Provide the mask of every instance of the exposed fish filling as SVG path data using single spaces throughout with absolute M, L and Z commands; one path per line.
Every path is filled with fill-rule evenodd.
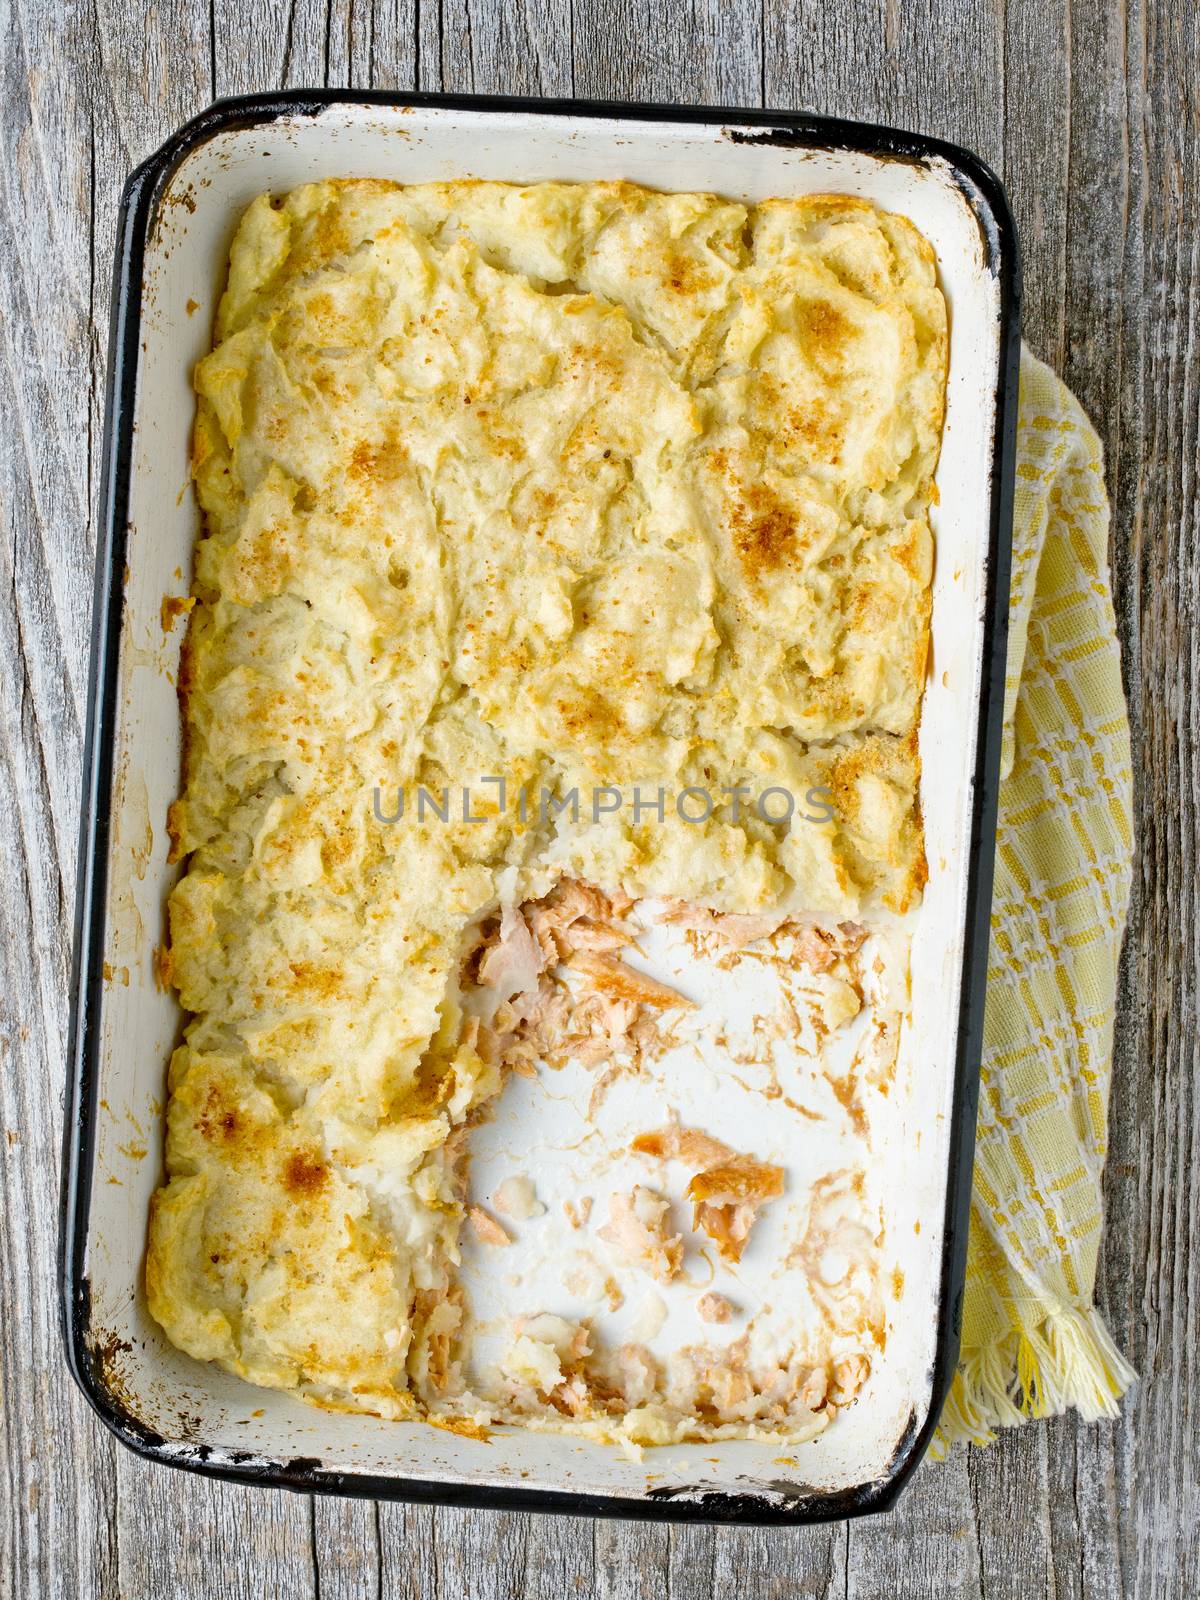
M 601 1085 L 617 1072 L 638 1072 L 670 1038 L 670 1017 L 684 1015 L 694 1004 L 687 995 L 638 968 L 642 910 L 629 895 L 564 877 L 537 900 L 505 906 L 482 922 L 464 960 L 461 985 L 464 1037 L 505 1075 L 553 1072 L 569 1060 L 589 1066 Z M 662 1360 L 637 1340 L 606 1348 L 592 1326 L 540 1310 L 517 1318 L 488 1397 L 500 1416 L 619 1423 L 622 1435 L 637 1442 L 721 1435 L 751 1425 L 799 1436 L 825 1423 L 856 1395 L 870 1373 L 870 1356 L 772 1364 L 754 1361 L 745 1335 L 722 1348 L 694 1344 Z M 609 1195 L 606 1216 L 590 1230 L 627 1286 L 637 1276 L 663 1284 L 678 1282 L 684 1273 L 685 1239 L 713 1242 L 721 1262 L 736 1268 L 764 1209 L 786 1192 L 786 1170 L 673 1117 L 633 1138 L 630 1150 L 659 1176 Z M 778 915 L 736 915 L 675 900 L 658 909 L 657 921 L 682 928 L 720 952 L 740 952 L 785 932 L 790 939 L 788 959 L 818 978 L 855 957 L 867 933 L 859 924 L 797 925 Z M 529 1178 L 509 1178 L 495 1191 L 494 1210 L 525 1222 L 535 1210 Z M 711 1289 L 696 1298 L 696 1314 L 703 1325 L 727 1326 L 740 1315 L 732 1298 Z M 501 1221 L 477 1204 L 467 1210 L 475 1237 L 488 1246 L 511 1242 Z M 570 1228 L 587 1231 L 593 1198 L 582 1195 L 562 1202 Z M 611 1277 L 596 1292 L 612 1296 Z

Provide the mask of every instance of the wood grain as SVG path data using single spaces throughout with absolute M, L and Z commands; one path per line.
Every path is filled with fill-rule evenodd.
M 0 119 L 0 695 L 0 1085 L 0 1269 L 4 1290 L 0 1595 L 73 1597 L 358 1596 L 659 1600 L 781 1596 L 1147 1597 L 1200 1593 L 1197 1275 L 1200 1049 L 1197 1039 L 1200 596 L 1200 232 L 1200 24 L 1196 7 L 1173 0 L 850 0 L 821 7 L 789 0 L 163 0 L 3 0 Z M 149 1467 L 114 1446 L 70 1386 L 57 1346 L 54 1245 L 71 913 L 110 266 L 118 194 L 129 168 L 215 95 L 317 83 L 805 107 L 918 128 L 972 145 L 1005 177 L 1025 246 L 1026 336 L 1086 400 L 1106 446 L 1113 503 L 1113 574 L 1137 757 L 1139 853 L 1117 1028 L 1101 1303 L 1142 1378 L 1116 1425 L 1057 1418 L 920 1472 L 894 1512 L 876 1521 L 797 1532 L 681 1528 L 321 1500 L 223 1486 Z
M 74 856 L 89 603 L 87 574 L 95 543 L 91 519 L 98 307 L 92 265 L 92 84 L 76 74 L 58 76 L 55 61 L 82 58 L 90 47 L 86 25 L 57 9 L 32 24 L 18 13 L 6 18 L 0 78 L 0 602 L 0 998 L 0 1184 L 0 1241 L 3 1479 L 0 1485 L 0 1583 L 23 1593 L 53 1593 L 69 1580 L 82 1593 L 117 1593 L 115 1445 L 101 1435 L 65 1380 L 56 1331 L 54 1227 Z

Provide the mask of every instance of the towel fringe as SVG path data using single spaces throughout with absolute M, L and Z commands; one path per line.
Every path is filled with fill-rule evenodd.
M 929 1456 L 939 1461 L 958 1443 L 990 1444 L 998 1428 L 1020 1425 L 1031 1418 L 1056 1415 L 1073 1406 L 1087 1422 L 1118 1416 L 1118 1401 L 1137 1375 L 1116 1347 L 1097 1308 L 1064 1309 L 1030 1330 L 1018 1328 L 964 1355 L 946 1401 Z

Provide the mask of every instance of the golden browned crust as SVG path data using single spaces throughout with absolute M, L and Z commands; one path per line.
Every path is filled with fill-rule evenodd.
M 170 903 L 170 949 L 159 964 L 193 1018 L 172 1064 L 166 1184 L 154 1201 L 147 1268 L 151 1309 L 175 1343 L 257 1381 L 297 1389 L 317 1402 L 408 1415 L 414 1398 L 453 1390 L 460 1316 L 450 1271 L 464 1210 L 452 1140 L 499 1085 L 494 1029 L 463 1027 L 459 981 L 465 931 L 506 904 L 539 903 L 558 876 L 687 900 L 743 917 L 813 911 L 835 921 L 912 902 L 924 878 L 915 733 L 927 656 L 932 548 L 927 516 L 942 419 L 947 321 L 929 246 L 906 221 L 837 195 L 744 206 L 707 195 L 658 195 L 630 184 L 401 186 L 373 180 L 315 184 L 250 206 L 235 238 L 212 351 L 198 366 L 192 464 L 205 521 L 191 598 L 163 601 L 164 628 L 188 611 L 177 686 L 184 723 L 184 791 L 167 818 L 172 860 L 187 863 Z M 703 823 L 585 813 L 592 786 L 650 781 L 673 789 L 742 785 L 832 795 L 832 820 L 776 822 L 723 800 Z M 618 959 L 611 923 L 581 910 L 565 943 L 612 1007 L 676 1004 Z M 725 1189 L 693 1196 L 701 1224 L 732 1251 L 755 1198 Z M 476 820 L 410 827 L 418 785 L 435 794 L 474 783 Z M 515 791 L 549 784 L 557 801 L 582 791 L 582 821 L 515 813 Z M 372 800 L 401 786 L 411 808 L 403 825 L 380 822 Z M 511 786 L 506 809 L 478 786 L 500 772 Z

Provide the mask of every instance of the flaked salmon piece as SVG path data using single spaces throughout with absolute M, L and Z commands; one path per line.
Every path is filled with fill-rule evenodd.
M 468 1120 L 452 1130 L 442 1147 L 442 1161 L 451 1189 L 460 1200 L 465 1197 L 467 1186 L 467 1158 L 471 1124 Z
M 599 1108 L 612 1084 L 627 1074 L 629 1067 L 617 1061 L 611 1061 L 598 1075 L 589 1094 L 586 1117 L 589 1122 L 594 1122 Z
M 687 1196 L 693 1203 L 693 1226 L 702 1230 L 716 1243 L 723 1259 L 734 1264 L 739 1261 L 759 1208 L 783 1193 L 785 1174 L 782 1167 L 760 1162 L 749 1156 L 736 1156 L 731 1159 L 697 1174 L 688 1185 Z
M 660 923 L 677 925 L 711 937 L 732 950 L 739 950 L 777 931 L 787 919 L 781 913 L 749 913 L 721 912 L 701 905 L 676 900 L 668 902 L 658 918 Z
M 662 1128 L 636 1136 L 631 1143 L 632 1151 L 665 1160 L 676 1160 L 702 1169 L 713 1166 L 735 1157 L 736 1153 L 730 1147 L 699 1130 L 680 1126 L 677 1121 L 671 1121 Z
M 623 1055 L 637 1059 L 639 1046 L 635 1039 L 639 1017 L 638 1004 L 594 992 L 585 992 L 572 1009 L 569 1005 L 565 1022 L 558 1034 L 545 1040 L 547 1059 L 557 1065 L 571 1058 L 587 1067 L 613 1062 L 614 1056 Z
M 658 1383 L 659 1375 L 657 1363 L 645 1345 L 637 1343 L 627 1343 L 617 1348 L 616 1363 L 624 1402 L 631 1406 L 644 1404 L 654 1396 Z
M 535 1076 L 537 1055 L 536 1036 L 539 1027 L 544 1023 L 556 992 L 553 984 L 542 972 L 533 978 L 533 986 L 498 1000 L 489 1022 L 469 1016 L 464 1023 L 462 1038 L 469 1042 L 486 1064 L 493 1065 L 502 1062 L 520 1075 Z M 506 982 L 513 976 L 512 957 L 505 956 L 506 965 L 500 971 L 501 982 Z M 494 946 L 494 950 L 501 951 L 503 946 Z
M 613 942 L 606 947 L 619 948 L 631 939 L 616 926 L 624 912 L 616 910 L 611 898 L 595 886 L 576 879 L 563 878 L 540 900 L 527 904 L 523 909 L 533 935 L 548 960 L 557 962 L 568 955 L 573 948 L 585 948 L 589 940 L 606 939 Z
M 510 1048 L 505 1054 L 505 1063 L 514 1074 L 528 1080 L 536 1080 L 538 1074 L 534 1052 L 525 1043 L 519 1043 Z
M 795 948 L 795 958 L 815 973 L 823 973 L 833 965 L 837 958 L 837 953 L 830 938 L 816 927 L 802 927 L 797 932 Z
M 630 1056 L 635 1064 L 667 1042 L 651 1017 L 643 1014 L 643 1007 L 672 1008 L 691 1004 L 686 996 L 616 959 L 616 953 L 634 941 L 619 919 L 635 903 L 623 892 L 611 895 L 579 879 L 561 879 L 543 899 L 508 908 L 484 922 L 481 938 L 463 968 L 463 981 L 491 989 L 495 998 L 490 1016 L 464 1025 L 464 1035 L 488 1065 L 503 1065 L 524 1076 L 534 1076 L 539 1060 L 558 1067 L 571 1058 L 589 1067 L 611 1062 L 615 1056 Z M 566 975 L 578 974 L 573 984 Z
M 870 1373 L 870 1361 L 865 1354 L 857 1353 L 834 1361 L 832 1369 L 832 1387 L 829 1393 L 830 1399 L 839 1406 L 845 1405 L 856 1396 Z
M 413 1337 L 409 1360 L 412 1373 L 439 1393 L 460 1387 L 459 1367 L 453 1356 L 456 1337 L 461 1329 L 463 1317 L 461 1288 L 456 1284 L 443 1284 L 438 1287 L 417 1289 L 413 1305 Z
M 711 1324 L 724 1324 L 730 1322 L 733 1312 L 733 1305 L 725 1296 L 712 1292 L 702 1295 L 697 1304 L 697 1313 L 703 1322 Z
M 603 954 L 615 953 L 627 947 L 634 942 L 634 935 L 628 930 L 617 925 L 596 923 L 588 920 L 581 920 L 573 923 L 563 931 L 560 943 L 565 945 L 564 954 L 568 956 L 578 952 L 589 952 Z
M 552 911 L 565 922 L 587 917 L 599 920 L 606 920 L 614 914 L 612 902 L 609 896 L 597 886 L 580 879 L 564 877 L 557 882 L 541 902 L 547 909 Z
M 482 1243 L 497 1246 L 508 1246 L 511 1242 L 509 1235 L 499 1222 L 478 1205 L 470 1205 L 467 1210 L 468 1217 L 477 1236 Z
M 547 981 L 540 987 L 524 1020 L 524 1036 L 541 1054 L 549 1053 L 566 1035 L 570 1014 L 570 998 L 562 988 Z
M 854 922 L 844 922 L 831 929 L 805 925 L 798 928 L 795 949 L 795 958 L 806 965 L 815 973 L 825 973 L 839 958 L 853 954 L 858 950 L 867 936 L 867 928 Z
M 586 1224 L 592 1210 L 593 1200 L 591 1196 L 582 1196 L 576 1203 L 566 1199 L 563 1203 L 563 1210 L 571 1227 L 577 1230 Z
M 485 1027 L 481 1029 L 477 1049 L 482 1060 L 489 1065 L 501 1064 L 517 1075 L 529 1079 L 537 1078 L 537 1059 L 539 1054 L 524 1037 L 518 1037 L 514 1031 L 499 1033 Z
M 636 899 L 620 887 L 607 892 L 607 897 L 610 909 L 610 915 L 619 918 L 623 918 L 635 907 Z
M 719 1204 L 761 1203 L 782 1195 L 785 1175 L 783 1167 L 759 1161 L 749 1156 L 737 1155 L 728 1160 L 698 1173 L 688 1186 L 688 1198 Z
M 500 1060 L 504 1041 L 496 1029 L 486 1024 L 481 1024 L 477 1018 L 470 1018 L 467 1023 L 468 1028 L 473 1028 L 472 1046 L 485 1064 L 493 1065 Z
M 822 1366 L 813 1368 L 799 1389 L 799 1400 L 811 1411 L 816 1411 L 824 1405 L 827 1396 L 828 1380 L 826 1369 Z
M 619 999 L 642 1004 L 651 1004 L 662 1008 L 694 1005 L 693 1001 L 679 991 L 645 974 L 610 956 L 581 952 L 574 964 L 598 990 Z
M 853 955 L 861 946 L 869 933 L 865 926 L 852 922 L 844 922 L 831 927 L 802 922 L 786 924 L 786 930 L 795 935 L 790 955 L 790 965 L 803 967 L 815 974 L 826 974 L 839 960 Z
M 635 903 L 633 898 L 621 889 L 606 891 L 583 879 L 562 877 L 539 903 L 567 921 L 589 918 L 595 921 L 608 921 L 625 916 Z
M 596 1067 L 610 1059 L 613 1047 L 611 1043 L 605 1036 L 598 1034 L 592 1036 L 569 1040 L 563 1051 L 563 1059 L 571 1058 L 586 1067 Z
M 656 1017 L 641 1012 L 635 1019 L 629 1030 L 629 1039 L 636 1059 L 640 1060 L 644 1057 L 652 1057 L 660 1054 L 676 1042 L 670 1032 L 662 1027 Z
M 614 1193 L 609 1197 L 609 1223 L 597 1230 L 597 1236 L 614 1247 L 626 1265 L 639 1267 L 660 1282 L 669 1282 L 682 1268 L 683 1248 L 681 1235 L 668 1235 L 669 1201 L 646 1186 L 636 1185 L 630 1194 Z
M 505 998 L 537 991 L 539 977 L 547 965 L 546 955 L 530 930 L 521 911 L 506 904 L 502 910 L 498 941 L 487 948 L 479 961 L 478 981 L 481 986 L 494 989 Z
M 583 991 L 576 1004 L 570 1021 L 574 1024 L 570 1031 L 581 1036 L 591 1033 L 598 1033 L 614 1044 L 627 1036 L 639 1014 L 639 1001 L 630 997 L 617 995 L 598 990 Z
M 576 1373 L 555 1388 L 548 1397 L 549 1401 L 559 1409 L 572 1416 L 579 1417 L 586 1416 L 592 1408 L 592 1394 L 584 1375 Z
M 749 1373 L 734 1365 L 713 1365 L 708 1376 L 713 1402 L 719 1414 L 725 1416 L 736 1415 L 739 1409 L 755 1396 L 755 1384 Z
M 548 967 L 552 967 L 561 961 L 563 953 L 556 936 L 557 928 L 546 919 L 536 904 L 524 907 L 524 914 L 529 928 L 537 944 Z
M 794 958 L 818 973 L 826 971 L 837 958 L 854 953 L 866 939 L 868 931 L 862 924 L 847 920 L 829 928 L 794 920 L 780 913 L 742 913 L 717 911 L 701 905 L 676 900 L 667 902 L 658 919 L 660 923 L 678 925 L 711 939 L 734 953 L 781 930 L 796 934 Z
M 601 1059 L 607 1059 L 617 1052 L 632 1052 L 632 1036 L 639 1020 L 639 1008 L 638 1003 L 605 995 L 597 995 L 598 1007 L 594 1015 L 596 1026 L 602 1036 L 605 1047 Z

